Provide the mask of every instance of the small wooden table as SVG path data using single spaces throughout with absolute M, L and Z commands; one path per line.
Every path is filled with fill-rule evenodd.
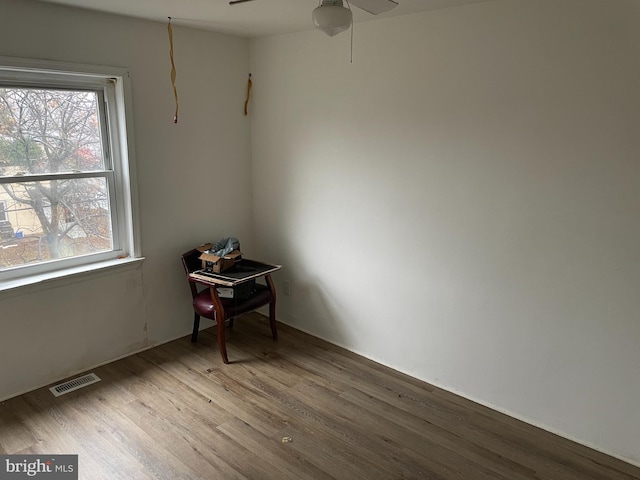
M 281 265 L 275 265 L 247 259 L 241 259 L 232 268 L 220 273 L 208 272 L 204 269 L 188 272 L 188 279 L 192 285 L 192 293 L 194 293 L 194 307 L 196 315 L 192 337 L 192 342 L 197 341 L 199 315 L 215 320 L 217 324 L 217 339 L 220 352 L 224 363 L 229 363 L 226 349 L 225 334 L 225 324 L 228 319 L 233 326 L 233 318 L 242 314 L 247 313 L 265 305 L 269 303 L 269 320 L 273 339 L 277 341 L 276 310 L 276 289 L 270 274 L 281 269 Z M 221 299 L 216 288 L 221 287 L 235 287 L 245 282 L 265 276 L 267 286 L 256 284 L 257 290 L 246 299 L 227 298 Z M 204 291 L 199 293 L 193 284 L 208 285 L 209 295 L 204 295 Z

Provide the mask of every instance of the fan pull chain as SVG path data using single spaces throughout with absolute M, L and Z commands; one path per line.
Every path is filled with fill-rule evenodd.
M 168 17 L 169 20 L 168 25 L 168 32 L 170 47 L 170 52 L 169 52 L 171 67 L 171 80 L 175 101 L 175 105 L 174 124 L 178 124 L 178 111 L 179 107 L 177 89 L 175 84 L 176 78 L 176 70 L 174 60 L 173 37 L 172 26 L 171 24 L 172 18 Z
M 249 73 L 247 85 L 247 89 L 246 100 L 244 106 L 244 115 L 247 116 L 248 114 L 248 105 L 250 100 L 252 87 L 252 82 L 251 78 L 253 74 Z
M 353 55 L 354 35 L 354 24 L 352 20 L 351 29 L 350 48 L 350 63 L 353 64 Z
M 352 65 L 353 61 L 353 54 L 354 34 L 354 24 L 353 17 L 351 22 L 350 43 L 350 62 Z M 350 11 L 352 11 L 349 0 L 346 0 L 347 5 Z

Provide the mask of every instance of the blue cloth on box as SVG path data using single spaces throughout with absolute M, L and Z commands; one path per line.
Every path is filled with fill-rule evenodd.
M 240 243 L 238 239 L 234 237 L 227 237 L 229 238 L 224 238 L 216 242 L 208 251 L 208 253 L 219 257 L 222 257 L 230 253 L 234 250 L 240 250 Z

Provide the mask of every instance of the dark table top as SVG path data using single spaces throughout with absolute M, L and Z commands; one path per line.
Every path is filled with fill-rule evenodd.
M 282 268 L 280 265 L 274 265 L 248 259 L 243 259 L 237 262 L 233 267 L 220 273 L 207 272 L 204 270 L 197 270 L 189 274 L 190 278 L 201 283 L 218 285 L 233 286 L 252 279 L 269 274 Z

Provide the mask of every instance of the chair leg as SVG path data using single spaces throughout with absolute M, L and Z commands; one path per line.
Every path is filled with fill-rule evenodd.
M 273 339 L 276 340 L 278 339 L 277 329 L 276 322 L 276 309 L 275 300 L 269 304 L 269 320 Z
M 233 317 L 229 319 L 229 328 L 231 328 L 232 330 L 234 323 L 234 318 L 236 317 Z
M 266 281 L 271 293 L 271 301 L 269 305 L 269 318 L 272 335 L 273 339 L 277 341 L 278 335 L 277 336 L 276 315 L 276 292 L 275 285 L 272 279 L 270 273 L 265 276 Z
M 217 320 L 217 340 L 219 349 L 224 363 L 228 364 L 229 362 L 226 349 L 225 334 L 225 323 L 224 319 Z
M 193 343 L 197 342 L 197 338 L 199 329 L 200 317 L 196 312 L 194 315 L 194 323 L 193 330 L 191 338 L 191 342 Z

